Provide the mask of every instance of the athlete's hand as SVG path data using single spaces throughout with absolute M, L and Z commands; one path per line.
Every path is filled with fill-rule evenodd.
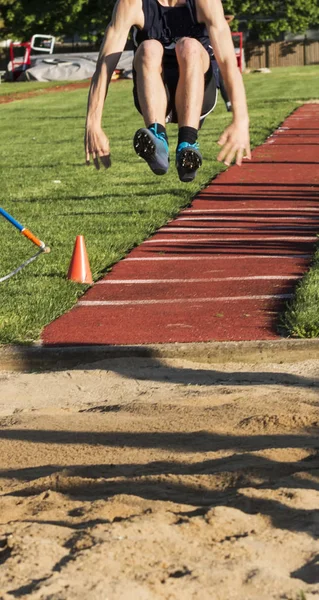
M 110 146 L 109 141 L 107 137 L 104 133 L 101 127 L 94 126 L 87 124 L 85 132 L 85 138 L 84 142 L 85 144 L 86 164 L 89 166 L 91 154 L 95 168 L 99 170 L 102 164 L 105 168 L 109 168 L 111 164 L 110 151 Z
M 229 166 L 234 159 L 235 159 L 236 164 L 240 166 L 243 159 L 251 159 L 250 143 L 249 136 L 249 127 L 248 122 L 240 121 L 233 121 L 226 129 L 217 142 L 222 148 L 217 157 L 217 160 Z

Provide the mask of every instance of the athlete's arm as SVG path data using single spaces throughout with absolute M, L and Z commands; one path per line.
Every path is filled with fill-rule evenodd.
M 221 161 L 228 165 L 235 158 L 238 165 L 242 163 L 243 156 L 251 159 L 249 137 L 249 120 L 244 86 L 241 74 L 238 68 L 230 29 L 225 17 L 222 5 L 221 0 L 197 0 L 197 7 L 198 19 L 205 23 L 217 62 L 224 80 L 226 88 L 232 104 L 233 120 L 230 126 L 226 128 L 218 142 L 223 147 L 217 158 Z
M 110 164 L 110 152 L 109 141 L 101 127 L 102 116 L 104 104 L 113 72 L 124 49 L 130 29 L 133 25 L 143 26 L 143 13 L 141 0 L 117 0 L 113 13 L 111 21 L 106 30 L 100 50 L 95 72 L 92 78 L 88 100 L 85 137 L 85 145 L 86 161 L 89 165 L 91 154 L 96 168 L 100 167 L 99 160 L 107 168 Z

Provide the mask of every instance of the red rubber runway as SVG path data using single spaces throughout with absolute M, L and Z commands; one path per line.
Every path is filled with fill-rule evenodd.
M 284 122 L 264 144 L 253 151 L 253 159 L 241 167 L 233 166 L 219 176 L 195 198 L 191 206 L 134 250 L 113 268 L 112 272 L 92 287 L 71 311 L 50 324 L 43 332 L 44 345 L 81 344 L 145 344 L 177 342 L 264 340 L 278 339 L 278 316 L 291 296 L 298 281 L 309 267 L 319 231 L 319 104 L 309 104 L 301 107 Z

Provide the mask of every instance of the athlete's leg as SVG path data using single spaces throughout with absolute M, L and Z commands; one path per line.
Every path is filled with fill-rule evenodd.
M 188 127 L 198 128 L 201 112 L 204 94 L 204 84 L 205 74 L 209 67 L 210 63 L 210 59 L 208 53 L 198 40 L 191 38 L 183 38 L 176 43 L 176 55 L 179 67 L 179 79 L 176 92 L 175 101 L 178 118 L 179 127 L 189 126 Z
M 178 143 L 176 153 L 176 165 L 180 180 L 186 182 L 192 181 L 196 175 L 198 169 L 202 163 L 202 157 L 199 151 L 198 144 L 196 143 L 204 97 L 205 75 L 210 66 L 210 58 L 207 51 L 198 40 L 191 38 L 183 38 L 176 44 L 176 55 L 179 67 L 179 78 L 176 92 L 175 101 L 178 118 L 179 130 Z
M 166 92 L 162 78 L 163 45 L 156 40 L 146 40 L 140 45 L 135 54 L 134 63 L 134 68 L 136 72 L 136 82 L 138 99 L 146 127 L 153 123 L 165 124 L 167 101 L 167 97 Z
M 134 69 L 136 73 L 136 83 L 138 102 L 139 107 L 145 122 L 146 128 L 141 128 L 135 133 L 133 143 L 135 151 L 139 156 L 145 160 L 153 172 L 158 175 L 162 175 L 167 172 L 169 165 L 169 152 L 165 126 L 165 120 L 167 105 L 167 95 L 162 76 L 163 47 L 157 40 L 146 40 L 139 47 L 136 52 L 134 60 Z

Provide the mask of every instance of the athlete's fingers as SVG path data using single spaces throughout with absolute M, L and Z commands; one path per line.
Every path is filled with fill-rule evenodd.
M 98 156 L 97 157 L 96 152 L 92 152 L 93 161 L 94 165 L 97 170 L 100 170 L 100 166 Z
M 109 150 L 105 147 L 101 149 L 100 149 L 96 152 L 98 152 L 99 159 L 102 164 L 106 169 L 110 167 L 111 162 L 110 159 L 110 155 Z
M 224 146 L 217 156 L 217 160 L 221 162 L 222 162 L 224 158 L 226 155 L 226 146 Z
M 220 152 L 217 157 L 217 160 L 222 163 L 229 152 L 232 146 L 232 145 L 229 141 L 228 143 L 224 145 L 224 146 Z
M 236 165 L 241 166 L 244 152 L 244 148 L 240 148 L 237 150 L 236 159 Z
M 108 149 L 105 147 L 103 148 L 97 149 L 97 152 L 99 156 L 106 155 L 110 154 L 109 153 Z
M 220 137 L 218 141 L 217 140 L 217 144 L 223 146 L 226 142 L 228 138 L 228 134 L 226 130 Z
M 110 154 L 100 155 L 100 160 L 103 165 L 106 169 L 110 167 L 111 165 L 111 159 Z
M 245 149 L 245 152 L 246 150 L 245 154 L 243 158 L 246 159 L 251 160 L 251 151 L 249 141 Z
M 224 164 L 228 166 L 230 166 L 236 154 L 237 149 L 232 146 L 226 156 L 224 160 Z
M 90 165 L 90 156 L 88 140 L 86 135 L 85 134 L 84 142 L 85 152 L 86 164 Z

